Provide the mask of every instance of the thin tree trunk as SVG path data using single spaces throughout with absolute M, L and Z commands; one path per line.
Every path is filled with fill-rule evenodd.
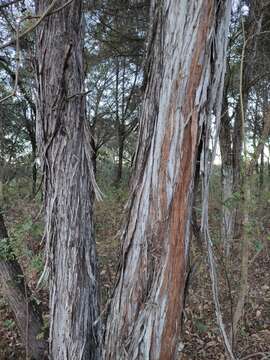
M 36 195 L 37 173 L 37 168 L 36 159 L 37 153 L 36 155 L 37 149 L 36 140 L 34 137 L 31 141 L 32 147 L 32 196 L 34 196 Z
M 121 63 L 123 75 L 122 73 L 121 92 L 121 118 L 118 119 L 118 160 L 117 179 L 117 183 L 121 182 L 123 170 L 123 158 L 124 154 L 125 136 L 125 89 L 125 72 L 126 68 L 125 59 L 124 57 Z
M 121 125 L 119 107 L 119 75 L 120 71 L 119 66 L 119 59 L 117 56 L 116 61 L 116 69 L 115 90 L 115 96 L 116 116 L 116 125 L 117 129 L 118 145 L 118 158 L 116 176 L 115 180 L 115 184 L 117 184 L 120 182 L 122 175 L 123 152 L 123 144 L 121 136 Z
M 4 186 L 3 184 L 3 180 L 1 174 L 1 169 L 0 172 L 0 204 L 2 204 L 4 199 L 4 195 L 3 186 Z
M 120 359 L 138 360 L 176 359 L 186 275 L 186 265 L 188 256 L 195 172 L 198 149 L 203 125 L 209 118 L 216 101 L 221 102 L 225 64 L 224 60 L 230 13 L 230 1 L 223 1 L 218 5 L 216 1 L 173 0 L 169 1 L 152 1 L 151 14 L 152 23 L 150 32 L 147 69 L 149 74 L 141 120 L 132 193 L 130 197 L 127 223 L 124 228 L 121 266 L 108 317 L 106 329 L 104 358 L 110 360 Z
M 250 196 L 250 191 L 249 176 L 248 179 L 245 179 L 243 185 L 243 194 L 241 208 L 242 206 L 242 221 L 240 224 L 240 230 L 241 252 L 241 265 L 240 270 L 241 274 L 239 290 L 237 298 L 237 302 L 235 310 L 233 315 L 232 328 L 232 335 L 231 333 L 232 340 L 235 340 L 237 333 L 237 329 L 239 321 L 241 318 L 244 307 L 246 295 L 248 290 L 248 272 L 249 250 L 249 235 L 248 231 L 249 217 L 249 209 L 251 197 Z
M 124 131 L 123 129 L 119 129 L 118 132 L 118 160 L 117 169 L 116 184 L 118 184 L 121 180 L 122 179 L 123 165 L 124 145 L 124 140 L 125 140 L 123 132 Z M 121 124 L 120 123 L 119 127 L 122 128 Z
M 263 148 L 260 155 L 260 175 L 259 173 L 260 179 L 260 183 L 259 181 L 260 187 L 260 191 L 262 191 L 264 182 L 264 146 Z
M 234 125 L 233 132 L 233 191 L 240 194 L 241 190 L 241 176 L 242 158 L 243 138 L 242 134 L 241 115 L 241 111 L 240 100 L 239 100 L 236 106 L 236 112 Z M 247 103 L 247 96 L 248 98 L 247 90 L 244 89 L 243 92 L 244 103 L 243 108 L 244 106 L 244 110 L 246 113 Z
M 39 95 L 37 127 L 37 138 L 45 175 L 45 229 L 47 253 L 46 268 L 49 272 L 50 302 L 50 357 L 55 360 L 92 360 L 100 359 L 99 291 L 97 271 L 96 248 L 93 231 L 93 208 L 95 180 L 91 158 L 91 140 L 85 116 L 85 98 L 82 94 L 84 86 L 83 47 L 83 37 L 82 0 L 74 0 L 67 4 L 66 0 L 59 0 L 56 7 L 64 8 L 44 19 L 38 30 L 38 65 Z M 42 14 L 51 2 L 47 0 L 40 0 L 38 12 Z
M 251 188 L 250 190 L 251 177 L 254 171 L 256 164 L 267 139 L 268 139 L 270 131 L 270 112 L 269 110 L 265 112 L 264 127 L 257 146 L 254 150 L 252 160 L 248 163 L 247 151 L 246 144 L 244 144 L 244 162 L 242 180 L 242 203 L 241 210 L 240 233 L 240 237 L 242 250 L 241 255 L 241 267 L 239 291 L 237 295 L 237 301 L 233 317 L 233 322 L 231 331 L 232 339 L 236 338 L 238 326 L 240 320 L 244 309 L 245 301 L 248 290 L 248 270 L 249 250 L 250 236 L 248 227 L 249 225 L 249 214 L 251 203 Z M 243 112 L 242 125 L 242 130 L 244 134 L 245 122 L 244 114 Z
M 13 253 L 8 239 L 8 235 L 0 208 L 0 242 L 2 243 L 0 257 L 0 276 L 3 294 L 14 315 L 19 331 L 21 337 L 26 349 L 26 355 L 32 359 L 39 360 L 46 358 L 47 348 L 46 341 L 42 339 L 43 325 L 40 308 L 39 308 L 32 298 L 30 290 L 26 284 L 23 272 Z
M 228 95 L 227 90 L 229 85 L 228 80 L 228 76 L 227 74 L 226 88 L 224 89 L 222 109 L 222 113 L 220 133 L 219 139 L 221 156 L 221 181 L 222 203 L 222 213 L 221 234 L 221 238 L 223 242 L 224 246 L 224 252 L 226 257 L 228 258 L 230 253 L 230 246 L 231 248 L 234 232 L 234 225 L 235 217 L 234 210 L 232 202 L 233 190 L 233 161 L 231 131 L 231 127 L 230 118 L 228 112 L 228 101 L 227 97 Z

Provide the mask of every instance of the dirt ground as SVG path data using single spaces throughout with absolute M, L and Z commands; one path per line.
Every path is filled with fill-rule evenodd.
M 270 215 L 267 202 L 254 217 L 256 217 L 256 231 L 250 242 L 249 281 L 249 287 L 248 296 L 245 303 L 245 309 L 236 339 L 234 339 L 234 352 L 238 359 L 245 360 L 263 360 L 270 359 Z M 190 254 L 190 265 L 195 268 L 188 289 L 183 319 L 182 340 L 183 344 L 179 359 L 186 360 L 221 360 L 226 358 L 222 339 L 216 322 L 205 247 L 192 240 Z M 126 199 L 126 194 L 115 192 L 96 205 L 97 224 L 96 228 L 100 270 L 102 285 L 102 302 L 104 307 L 109 296 L 114 281 L 119 251 L 119 225 L 122 221 L 124 204 Z M 235 304 L 236 295 L 239 286 L 240 244 L 239 239 L 235 239 L 232 250 L 232 259 L 227 265 L 223 256 L 222 246 L 218 240 L 218 229 L 220 221 L 217 209 L 219 205 L 217 201 L 211 202 L 210 217 L 211 230 L 219 276 L 219 283 L 220 299 L 224 321 L 228 331 L 231 321 L 231 311 Z M 0 360 L 25 359 L 25 354 L 17 332 L 13 316 L 4 300 L 0 297 Z M 30 203 L 29 199 L 21 198 L 7 210 L 7 225 L 13 232 L 16 224 L 25 223 L 29 216 L 35 221 L 39 222 L 42 216 L 40 212 L 40 204 L 36 202 Z M 41 299 L 46 314 L 48 306 L 48 295 L 46 289 L 38 292 L 34 289 L 40 273 L 36 267 L 29 268 L 29 255 L 22 254 L 20 261 L 25 269 L 28 280 L 36 296 Z M 23 241 L 31 251 L 32 258 L 43 251 L 40 245 L 41 236 L 37 231 L 33 236 L 31 225 L 26 232 L 22 232 Z M 42 222 L 40 228 L 42 232 Z

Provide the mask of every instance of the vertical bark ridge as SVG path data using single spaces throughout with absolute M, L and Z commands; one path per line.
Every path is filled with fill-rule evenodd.
M 46 266 L 49 272 L 50 294 L 50 354 L 52 359 L 71 360 L 100 359 L 100 334 L 99 311 L 96 257 L 96 249 L 93 231 L 92 210 L 93 206 L 95 181 L 91 159 L 91 145 L 85 117 L 85 100 L 82 94 L 84 85 L 82 0 L 74 0 L 60 11 L 46 18 L 38 30 L 38 69 L 39 91 L 37 131 L 40 155 L 44 165 L 46 238 L 47 254 Z M 38 11 L 41 13 L 49 6 L 50 0 L 41 0 Z M 65 0 L 57 1 L 57 7 L 65 4 Z
M 223 53 L 226 39 L 216 39 L 216 28 L 224 24 L 224 28 L 228 27 L 228 12 L 224 10 L 230 5 L 230 1 L 197 1 L 171 0 L 173 1 L 152 2 L 151 17 L 153 21 L 148 43 L 149 51 L 148 69 L 150 72 L 144 100 L 136 159 L 135 173 L 133 181 L 133 190 L 128 204 L 129 208 L 127 223 L 123 231 L 122 266 L 113 296 L 105 337 L 105 359 L 174 359 L 179 338 L 180 320 L 182 309 L 186 262 L 188 251 L 194 176 L 195 172 L 197 153 L 203 125 L 214 108 L 214 102 L 208 98 L 210 86 L 218 80 L 214 90 L 218 91 L 224 71 L 224 59 L 217 57 L 215 51 Z M 218 67 L 221 72 L 221 77 L 215 73 Z

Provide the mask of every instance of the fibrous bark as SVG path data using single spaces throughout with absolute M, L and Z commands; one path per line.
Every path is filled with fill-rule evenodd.
M 183 294 L 185 283 L 195 171 L 198 149 L 204 126 L 208 121 L 217 102 L 221 103 L 225 63 L 225 50 L 230 12 L 230 1 L 195 1 L 173 0 L 171 1 L 152 1 L 151 14 L 152 23 L 148 43 L 148 61 L 147 66 L 148 80 L 142 112 L 133 186 L 129 202 L 129 208 L 126 225 L 123 231 L 121 268 L 114 292 L 106 327 L 105 359 L 175 359 L 179 338 L 181 314 L 183 306 Z
M 100 333 L 98 289 L 96 257 L 96 249 L 93 231 L 93 220 L 92 216 L 95 184 L 91 156 L 90 135 L 86 127 L 85 110 L 85 99 L 83 95 L 84 79 L 83 56 L 83 37 L 82 0 L 74 0 L 68 4 L 63 0 L 56 1 L 58 9 L 64 7 L 45 19 L 38 30 L 38 79 L 39 91 L 37 133 L 40 156 L 44 167 L 45 201 L 45 231 L 47 254 L 46 268 L 49 273 L 50 301 L 50 357 L 55 360 L 89 360 L 100 358 Z M 50 4 L 50 0 L 40 0 L 38 10 L 39 14 L 44 12 Z

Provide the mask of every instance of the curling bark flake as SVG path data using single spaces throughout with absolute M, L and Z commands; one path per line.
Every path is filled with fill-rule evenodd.
M 100 358 L 100 338 L 98 317 L 99 313 L 96 261 L 96 248 L 93 234 L 92 211 L 94 196 L 94 178 L 91 157 L 90 138 L 85 119 L 85 100 L 82 94 L 84 84 L 83 49 L 82 0 L 74 0 L 66 5 L 66 0 L 60 0 L 56 2 L 58 9 L 63 6 L 62 10 L 58 11 L 44 19 L 38 30 L 38 78 L 39 88 L 37 133 L 40 155 L 44 165 L 46 239 L 47 253 L 47 267 L 49 274 L 50 298 L 50 358 L 57 360 L 89 360 Z M 50 4 L 50 0 L 39 0 L 38 13 L 42 14 Z
M 142 112 L 132 192 L 129 200 L 127 220 L 122 235 L 122 258 L 118 281 L 115 288 L 106 326 L 104 359 L 150 360 L 165 359 L 174 359 L 177 353 L 186 272 L 195 170 L 199 143 L 203 133 L 203 128 L 216 107 L 216 103 L 221 103 L 225 64 L 225 53 L 231 5 L 230 1 L 165 0 L 160 2 L 152 0 L 150 17 L 152 21 L 148 43 L 148 60 L 147 67 L 148 79 Z

